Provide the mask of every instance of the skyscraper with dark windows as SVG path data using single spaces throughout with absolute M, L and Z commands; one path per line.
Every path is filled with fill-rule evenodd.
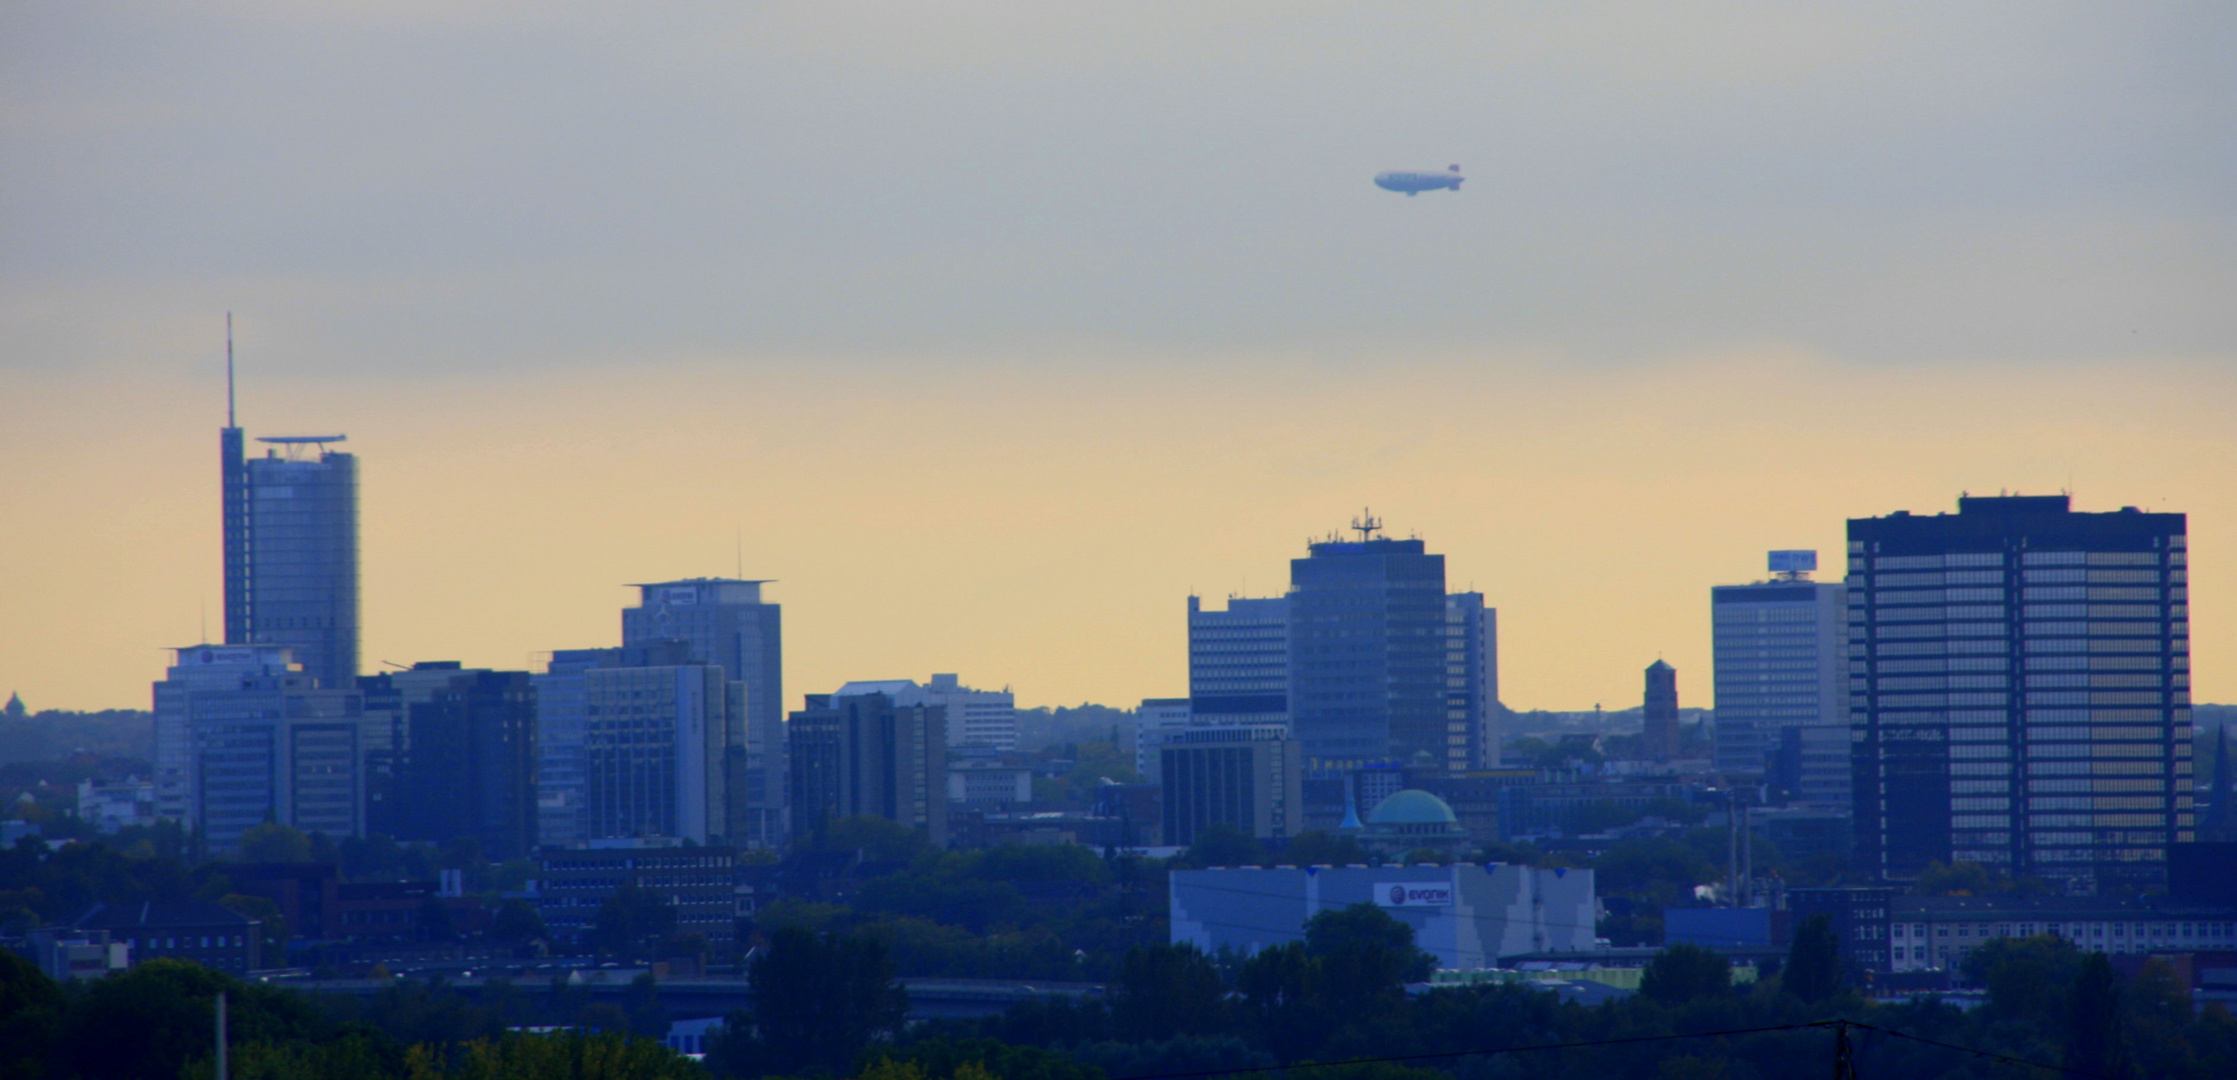
M 230 425 L 220 433 L 224 534 L 226 643 L 287 646 L 305 672 L 330 689 L 353 689 L 359 662 L 359 579 L 357 462 L 353 455 L 328 449 L 345 436 L 267 437 L 264 457 L 246 456 L 241 428 Z
M 781 605 L 762 600 L 763 580 L 698 578 L 637 585 L 641 603 L 622 612 L 624 646 L 663 640 L 685 641 L 692 662 L 719 665 L 729 679 L 745 683 L 744 741 L 735 748 L 738 755 L 730 788 L 733 805 L 730 842 L 741 848 L 769 848 L 785 842 L 787 805 L 782 670 Z
M 1377 761 L 1422 762 L 1444 767 L 1451 759 L 1448 730 L 1445 566 L 1443 556 L 1429 554 L 1420 539 L 1397 540 L 1374 536 L 1381 524 L 1370 517 L 1354 523 L 1359 540 L 1331 539 L 1310 544 L 1308 557 L 1291 562 L 1289 661 L 1289 701 L 1292 729 L 1310 769 L 1339 769 Z
M 813 840 L 834 820 L 859 816 L 882 817 L 922 831 L 935 847 L 945 847 L 948 835 L 946 707 L 938 704 L 899 704 L 888 694 L 874 692 L 836 695 L 807 695 L 804 708 L 790 717 L 792 824 L 800 841 Z
M 536 688 L 529 673 L 464 669 L 455 661 L 417 663 L 410 669 L 359 678 L 368 724 L 369 830 L 401 840 L 444 844 L 472 836 L 489 859 L 502 860 L 526 856 L 537 843 Z
M 1675 759 L 1679 753 L 1680 733 L 1680 714 L 1675 668 L 1659 659 L 1645 669 L 1644 677 L 1642 750 L 1649 760 L 1665 762 Z
M 2185 516 L 2126 508 L 2114 513 L 2077 513 L 2063 496 L 1962 497 L 1956 514 L 1851 519 L 1848 526 L 1848 607 L 1855 828 L 1859 861 L 1886 880 L 1912 879 L 1931 862 L 1970 861 L 2012 874 L 2057 880 L 2077 894 L 2112 885 L 2152 887 L 2164 883 L 2170 845 L 2194 840 Z

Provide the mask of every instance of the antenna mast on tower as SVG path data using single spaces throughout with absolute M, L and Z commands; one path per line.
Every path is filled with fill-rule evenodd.
M 227 373 L 228 408 L 228 428 L 237 427 L 235 405 L 234 352 L 232 316 L 229 310 L 226 315 Z
M 1370 510 L 1363 509 L 1362 515 L 1352 520 L 1350 525 L 1351 529 L 1360 533 L 1360 538 L 1362 542 L 1370 540 L 1374 532 L 1379 531 L 1383 528 L 1382 522 L 1371 514 Z

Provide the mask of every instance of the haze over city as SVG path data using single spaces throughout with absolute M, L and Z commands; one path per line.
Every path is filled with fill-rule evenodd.
M 1898 12 L 1131 5 L 1102 11 L 712 4 L 633 9 L 205 4 L 150 10 L 27 9 L 4 16 L 6 298 L 0 301 L 0 558 L 7 571 L 0 685 L 40 707 L 143 707 L 167 654 L 221 627 L 214 430 L 223 420 L 223 312 L 238 317 L 242 422 L 255 434 L 346 432 L 362 461 L 365 665 L 441 658 L 515 669 L 546 649 L 614 641 L 623 583 L 743 571 L 789 609 L 789 692 L 938 670 L 1014 687 L 1027 706 L 1184 694 L 1183 598 L 1278 594 L 1289 558 L 1366 506 L 1448 557 L 1452 582 L 1500 608 L 1504 703 L 1517 709 L 1636 705 L 1640 667 L 1667 658 L 1688 704 L 1709 705 L 1707 587 L 1758 579 L 1766 547 L 1841 549 L 1845 518 L 1951 510 L 1959 493 L 2075 491 L 2077 509 L 2189 513 L 2198 701 L 2228 700 L 2237 373 L 2231 186 L 2230 14 L 2202 5 L 2127 12 L 1992 6 Z M 1465 165 L 1467 190 L 1403 198 L 1370 185 L 1377 171 Z

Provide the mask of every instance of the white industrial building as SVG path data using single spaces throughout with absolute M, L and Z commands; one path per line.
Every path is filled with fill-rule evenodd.
M 1303 939 L 1306 922 L 1317 913 L 1372 902 L 1415 929 L 1417 946 L 1434 955 L 1441 969 L 1493 968 L 1503 956 L 1598 949 L 1595 931 L 1597 900 L 1592 869 L 1543 869 L 1503 864 L 1410 865 L 1406 866 L 1230 868 L 1178 871 L 1171 873 L 1170 915 L 1171 941 L 1191 943 L 1209 953 L 1227 947 L 1244 953 Z

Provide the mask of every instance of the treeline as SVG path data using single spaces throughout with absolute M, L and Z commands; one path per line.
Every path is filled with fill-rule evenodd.
M 704 1070 L 652 1039 L 630 1034 L 625 1026 L 602 1032 L 585 1029 L 543 1034 L 511 1033 L 490 1018 L 448 1009 L 439 1012 L 479 1022 L 446 1030 L 415 1030 L 429 1015 L 406 1008 L 352 1018 L 354 1000 L 316 997 L 241 982 L 186 961 L 156 960 L 108 978 L 60 987 L 13 953 L 0 952 L 0 1076 L 15 1080 L 207 1080 L 215 1075 L 216 1011 L 219 992 L 226 996 L 230 1077 L 234 1080 L 521 1080 L 572 1076 L 585 1080 L 679 1080 L 704 1077 Z
M 2124 980 L 2107 959 L 2052 937 L 1993 942 L 1971 955 L 1968 974 L 1987 988 L 1987 1003 L 1967 1012 L 1930 998 L 1895 1006 L 1870 1003 L 1845 986 L 1837 939 L 1821 919 L 1804 923 L 1784 964 L 1750 986 L 1736 986 L 1723 956 L 1679 945 L 1652 960 L 1636 995 L 1591 1008 L 1524 984 L 1408 990 L 1428 968 L 1407 927 L 1367 904 L 1315 916 L 1303 941 L 1243 957 L 1210 957 L 1182 944 L 1131 949 L 1106 996 L 1035 1002 L 983 1020 L 904 1023 L 908 1003 L 884 946 L 872 938 L 781 928 L 749 969 L 757 1007 L 731 1015 L 702 1067 L 642 1038 L 667 1022 L 649 977 L 632 986 L 629 1005 L 579 1005 L 569 1033 L 535 1036 L 505 1029 L 545 1022 L 567 991 L 496 990 L 472 1005 L 442 986 L 401 984 L 371 999 L 306 996 L 238 982 L 185 963 L 161 960 L 104 980 L 59 988 L 17 957 L 0 958 L 0 1076 L 43 1079 L 209 1077 L 216 993 L 229 995 L 233 1076 L 399 1080 L 444 1077 L 857 1077 L 863 1080 L 1145 1080 L 1282 1068 L 1292 1080 L 1813 1079 L 1833 1072 L 1836 1019 L 1867 1025 L 1851 1033 L 1857 1075 L 1956 1080 L 2027 1074 L 1986 1054 L 2120 1080 L 2203 1080 L 2237 1075 L 2237 1022 L 2219 1003 L 2196 1013 L 2185 985 L 2157 961 Z

